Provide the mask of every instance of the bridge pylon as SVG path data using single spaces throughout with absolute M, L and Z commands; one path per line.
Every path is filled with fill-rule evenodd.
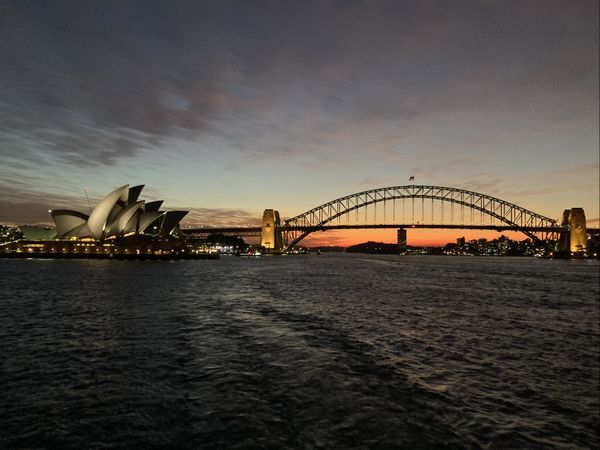
M 269 209 L 265 209 L 263 214 L 261 236 L 261 246 L 268 250 L 266 251 L 277 253 L 283 250 L 283 243 L 280 219 L 279 213 L 277 210 Z
M 558 251 L 559 255 L 566 256 L 580 255 L 585 253 L 587 248 L 587 234 L 585 213 L 583 208 L 572 208 L 564 210 L 562 220 L 562 226 L 567 229 L 561 232 L 558 245 Z

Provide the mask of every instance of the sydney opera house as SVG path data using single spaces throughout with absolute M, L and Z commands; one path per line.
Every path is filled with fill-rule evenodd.
M 144 185 L 131 187 L 125 185 L 109 193 L 88 215 L 77 211 L 58 209 L 50 211 L 56 226 L 56 239 L 87 239 L 97 241 L 103 241 L 133 235 L 167 236 L 172 234 L 188 211 L 161 211 L 160 208 L 163 202 L 161 200 L 148 202 L 138 200 Z
M 206 250 L 192 244 L 179 229 L 178 224 L 188 211 L 161 211 L 162 200 L 146 202 L 138 199 L 144 186 L 133 186 L 125 185 L 111 192 L 99 202 L 89 215 L 77 211 L 61 209 L 50 210 L 56 229 L 55 235 L 52 239 L 39 240 L 23 239 L 0 245 L 0 257 L 74 258 L 84 258 L 105 259 L 109 258 L 128 259 L 202 259 L 211 258 L 216 255 L 208 255 Z

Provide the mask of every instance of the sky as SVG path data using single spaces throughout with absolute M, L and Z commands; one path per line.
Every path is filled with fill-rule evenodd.
M 366 189 L 407 184 L 412 175 L 416 183 L 467 189 L 501 198 L 557 220 L 565 208 L 584 207 L 590 226 L 599 226 L 599 183 L 598 0 L 316 1 L 54 1 L 0 0 L 0 224 L 50 223 L 49 208 L 87 209 L 86 190 L 93 205 L 116 186 L 145 184 L 144 200 L 165 199 L 165 209 L 190 209 L 183 225 L 257 224 L 265 208 L 275 208 L 286 219 L 334 199 Z M 314 235 L 312 243 L 347 245 L 365 240 L 395 241 L 394 230 L 374 232 L 338 232 Z M 465 233 L 423 231 L 409 232 L 409 244 L 441 244 Z

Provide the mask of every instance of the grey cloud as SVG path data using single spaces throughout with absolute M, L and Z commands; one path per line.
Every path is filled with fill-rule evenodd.
M 479 174 L 479 175 L 470 177 L 465 180 L 462 180 L 461 184 L 466 187 L 468 186 L 468 190 L 478 192 L 483 194 L 495 196 L 499 192 L 501 187 L 505 181 L 503 178 L 492 176 L 488 174 Z
M 213 208 L 184 208 L 189 210 L 189 212 L 182 222 L 183 227 L 204 226 L 223 226 L 227 225 L 252 226 L 258 226 L 261 222 L 261 214 L 241 209 Z
M 138 143 L 123 144 L 124 136 L 95 145 L 95 129 L 129 128 L 151 135 L 183 135 L 195 139 L 207 133 L 219 133 L 233 148 L 240 135 L 228 136 L 224 123 L 246 124 L 246 137 L 259 146 L 265 133 L 277 134 L 279 142 L 303 142 L 307 135 L 338 128 L 345 121 L 394 121 L 408 123 L 446 104 L 448 109 L 487 99 L 501 101 L 506 91 L 526 93 L 533 86 L 543 94 L 562 85 L 581 83 L 581 76 L 595 66 L 584 58 L 597 43 L 585 40 L 594 30 L 594 20 L 587 21 L 584 30 L 573 30 L 568 24 L 598 10 L 592 2 L 581 2 L 577 8 L 554 2 L 542 9 L 537 2 L 467 2 L 451 5 L 446 2 L 379 2 L 317 3 L 278 2 L 210 4 L 180 3 L 167 9 L 163 2 L 125 2 L 119 4 L 84 2 L 19 7 L 9 2 L 4 11 L 2 55 L 6 63 L 0 73 L 10 91 L 27 101 L 26 115 L 34 105 L 44 109 L 48 119 L 64 110 L 84 112 L 90 128 L 85 132 L 78 126 L 66 131 L 65 140 L 48 149 L 71 162 L 113 163 L 117 158 L 134 156 L 139 149 Z M 540 52 L 548 29 L 559 30 L 551 51 Z M 318 111 L 320 125 L 306 124 L 307 117 Z M 496 70 L 501 63 L 516 68 L 514 74 Z M 55 127 L 61 129 L 68 117 L 55 117 Z M 45 118 L 29 117 L 27 125 L 44 123 Z M 539 38 L 530 38 L 531 24 L 540 31 Z M 282 149 L 275 143 L 265 150 L 272 153 Z M 561 64 L 565 58 L 575 59 L 574 64 Z M 297 151 L 297 146 L 289 145 L 290 155 Z M 179 99 L 179 107 L 174 107 L 173 98 Z M 543 14 L 547 9 L 561 14 Z M 540 59 L 531 63 L 532 54 Z M 320 153 L 317 145 L 310 151 Z
M 542 127 L 564 120 L 581 127 L 582 119 L 597 118 L 597 60 L 588 55 L 598 55 L 597 2 L 476 1 L 454 2 L 439 1 L 289 2 L 152 2 L 5 2 L 0 19 L 0 149 L 11 158 L 10 174 L 40 170 L 38 163 L 101 171 L 132 160 L 140 171 L 147 168 L 157 171 L 162 159 L 182 151 L 175 143 L 187 142 L 188 162 L 225 159 L 231 168 L 267 163 L 287 168 L 291 159 L 305 169 L 336 168 L 355 153 L 379 156 L 399 162 L 420 180 L 435 180 L 468 164 L 467 170 L 479 171 L 481 161 L 458 161 L 452 150 L 465 143 L 464 135 L 452 140 L 439 117 L 455 118 L 452 127 L 488 125 L 479 135 L 488 140 L 488 129 L 498 133 Z M 244 223 L 255 215 L 241 211 L 195 210 L 185 220 Z M 475 176 L 459 184 L 501 193 L 502 181 Z M 474 137 L 470 147 L 481 144 Z
M 11 202 L 4 199 L 0 199 L 0 225 L 22 225 L 26 224 L 33 225 L 52 225 L 53 223 L 52 219 L 48 211 L 48 205 L 45 203 L 41 203 L 29 201 L 19 202 Z
M 382 187 L 381 182 L 378 178 L 374 177 L 367 177 L 360 179 L 356 184 L 357 187 L 362 188 L 373 188 Z
M 83 190 L 63 193 L 41 192 L 40 188 L 30 181 L 25 180 L 20 182 L 16 179 L 0 181 L 0 224 L 6 223 L 15 224 L 53 224 L 52 220 L 48 210 L 64 208 L 83 212 L 87 212 L 89 208 Z M 167 205 L 167 209 L 179 209 L 190 210 L 182 223 L 185 226 L 209 225 L 218 226 L 222 225 L 259 226 L 261 221 L 261 213 L 249 211 L 244 209 L 176 207 Z M 157 193 L 150 185 L 144 192 L 144 199 L 151 199 L 158 198 Z M 90 194 L 90 203 L 92 207 L 98 203 L 101 198 Z
M 598 181 L 600 174 L 600 164 L 588 164 L 568 167 L 564 167 L 559 169 L 542 171 L 533 170 L 524 176 L 525 182 L 521 179 L 506 186 L 502 190 L 502 194 L 510 198 L 515 198 L 531 196 L 542 196 L 550 194 L 555 194 L 567 192 L 576 192 L 580 196 L 584 193 L 597 192 L 598 188 Z M 575 184 L 573 180 L 579 180 Z
M 4 179 L 0 184 L 0 224 L 40 224 L 49 225 L 54 224 L 48 210 L 53 209 L 65 208 L 78 210 L 84 212 L 88 211 L 88 207 L 82 195 L 76 196 L 71 196 L 63 194 L 54 194 L 50 192 L 40 192 L 36 190 L 35 183 L 25 181 L 11 180 L 7 183 Z

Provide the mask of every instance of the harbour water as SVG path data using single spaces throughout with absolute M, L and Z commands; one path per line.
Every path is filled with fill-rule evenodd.
M 317 255 L 252 258 L 225 257 L 208 261 L 0 260 L 0 447 L 7 448 L 393 448 L 597 448 L 600 442 L 600 405 L 599 264 L 594 260 L 558 261 L 523 258 L 496 258 L 325 254 Z

